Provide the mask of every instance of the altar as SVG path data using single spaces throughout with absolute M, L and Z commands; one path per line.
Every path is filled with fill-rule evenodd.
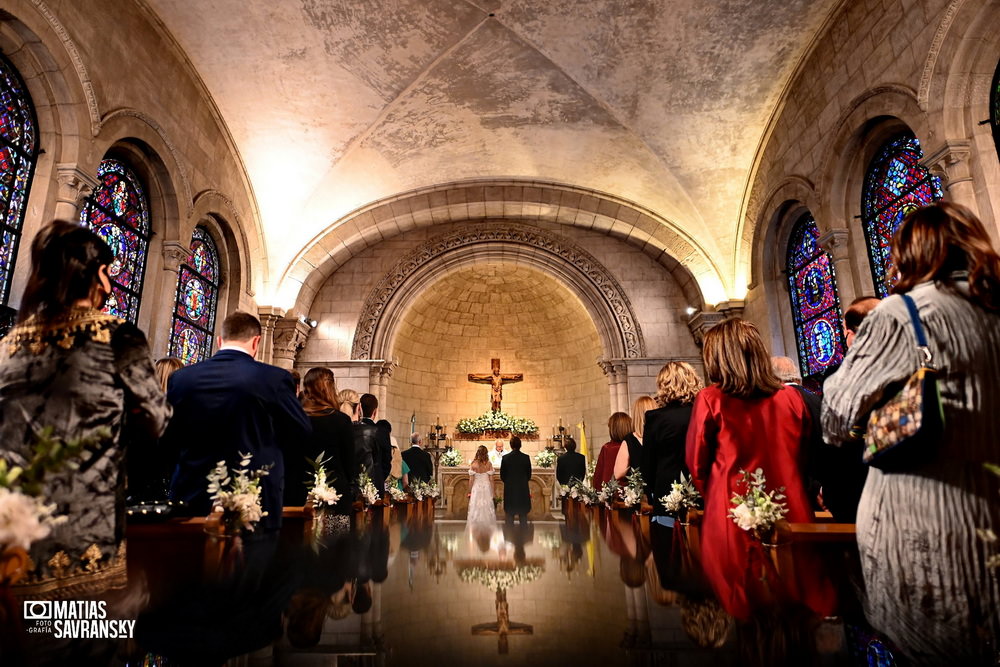
M 470 477 L 468 463 L 453 467 L 441 465 L 439 469 L 439 484 L 441 491 L 443 518 L 450 519 L 466 519 L 468 510 Z M 532 507 L 528 518 L 532 520 L 545 520 L 552 519 L 553 500 L 555 481 L 555 467 L 545 468 L 533 466 L 529 485 Z M 499 470 L 496 470 L 494 479 L 495 495 L 503 498 L 503 484 L 499 478 Z M 504 518 L 502 502 L 497 508 L 497 518 Z M 525 452 L 533 457 L 534 453 Z M 460 449 L 460 443 L 456 442 Z

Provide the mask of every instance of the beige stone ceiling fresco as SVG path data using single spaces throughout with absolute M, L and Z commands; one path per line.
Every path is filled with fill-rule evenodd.
M 742 278 L 733 274 L 736 224 L 754 157 L 768 121 L 793 70 L 838 0 L 387 0 L 285 0 L 281 2 L 144 0 L 175 38 L 208 88 L 237 144 L 254 190 L 267 242 L 273 281 L 310 240 L 354 209 L 412 189 L 472 179 L 511 178 L 546 181 L 592 189 L 639 203 L 688 233 L 723 270 L 730 298 L 741 298 Z

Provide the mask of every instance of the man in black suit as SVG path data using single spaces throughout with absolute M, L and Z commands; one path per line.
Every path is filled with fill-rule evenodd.
M 575 441 L 572 437 L 568 437 L 565 444 L 566 453 L 558 458 L 556 466 L 556 479 L 561 486 L 568 486 L 572 479 L 583 481 L 586 475 L 586 457 L 575 450 L 577 446 Z
M 531 477 L 531 460 L 529 456 L 521 452 L 521 440 L 516 436 L 512 436 L 510 442 L 511 452 L 502 458 L 500 470 L 500 477 L 504 485 L 504 509 L 507 522 L 512 522 L 515 515 L 519 515 L 522 523 L 527 522 L 527 516 L 531 508 L 531 503 L 528 483 Z
M 261 339 L 261 326 L 257 317 L 237 310 L 223 321 L 217 354 L 207 360 L 179 370 L 170 377 L 167 400 L 174 406 L 174 414 L 164 436 L 164 445 L 176 456 L 177 464 L 172 478 L 170 491 L 172 499 L 186 502 L 190 515 L 206 515 L 212 510 L 206 478 L 218 461 L 225 461 L 230 468 L 238 466 L 242 453 L 252 454 L 251 469 L 269 466 L 269 474 L 261 480 L 262 508 L 267 514 L 258 525 L 265 530 L 277 529 L 281 522 L 284 476 L 283 443 L 310 434 L 311 425 L 295 395 L 294 381 L 288 371 L 254 360 Z
M 361 420 L 353 425 L 356 469 L 354 475 L 356 480 L 362 469 L 366 470 L 375 487 L 380 493 L 384 491 L 384 482 L 385 476 L 382 465 L 382 459 L 378 442 L 378 428 L 375 422 L 378 406 L 377 396 L 365 393 L 360 398 L 360 406 L 362 414 Z
M 420 434 L 416 433 L 412 433 L 410 438 L 411 440 L 411 447 L 401 455 L 409 468 L 409 479 L 412 481 L 420 480 L 426 482 L 430 480 L 433 476 L 433 463 L 430 454 L 423 450 L 421 446 L 422 442 Z

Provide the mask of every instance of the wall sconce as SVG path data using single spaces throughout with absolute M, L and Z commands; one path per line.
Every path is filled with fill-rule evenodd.
M 299 315 L 299 321 L 307 325 L 311 328 L 316 328 L 318 324 L 316 320 L 308 318 L 306 315 Z

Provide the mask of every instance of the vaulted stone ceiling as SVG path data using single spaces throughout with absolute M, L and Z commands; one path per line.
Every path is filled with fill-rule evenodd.
M 734 270 L 737 221 L 756 150 L 788 78 L 838 0 L 383 0 L 289 0 L 280 2 L 145 0 L 184 50 L 208 88 L 239 148 L 258 203 L 273 272 L 279 272 L 312 238 L 351 211 L 379 199 L 421 187 L 480 178 L 515 178 L 548 181 L 592 189 L 636 202 L 686 231 L 727 272 Z M 723 278 L 737 299 L 740 280 L 728 274 Z

